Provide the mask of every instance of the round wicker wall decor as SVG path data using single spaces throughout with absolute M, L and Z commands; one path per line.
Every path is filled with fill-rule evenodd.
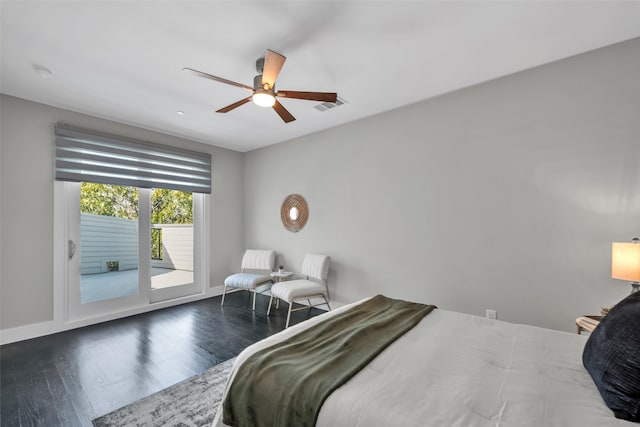
M 285 198 L 282 204 L 281 211 L 281 219 L 283 224 L 286 229 L 292 232 L 297 232 L 303 228 L 307 221 L 309 213 L 307 204 L 304 198 L 298 194 L 291 194 Z

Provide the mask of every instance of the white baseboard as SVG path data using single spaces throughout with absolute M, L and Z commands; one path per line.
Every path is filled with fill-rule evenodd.
M 189 296 L 151 304 L 101 316 L 94 317 L 71 321 L 48 321 L 0 330 L 0 345 L 26 340 L 95 324 L 169 307 L 178 305 L 216 296 L 221 295 L 223 290 L 223 286 L 216 286 L 208 289 L 206 293 L 201 293 Z
M 52 321 L 38 323 L 12 328 L 0 330 L 0 344 L 2 345 L 46 335 L 52 334 L 60 331 L 59 328 L 58 322 Z

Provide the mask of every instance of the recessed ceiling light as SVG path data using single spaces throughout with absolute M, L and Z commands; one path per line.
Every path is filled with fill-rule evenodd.
M 176 111 L 177 115 L 183 116 L 185 114 L 184 111 L 177 111 L 177 113 Z
M 39 76 L 47 79 L 52 78 L 53 75 L 51 71 L 47 68 L 43 66 L 38 65 L 34 65 L 33 67 L 35 71 Z

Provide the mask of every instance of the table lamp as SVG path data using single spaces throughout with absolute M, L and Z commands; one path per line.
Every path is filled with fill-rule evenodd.
M 630 242 L 612 242 L 612 258 L 611 277 L 617 279 L 630 281 L 632 288 L 631 294 L 640 290 L 640 241 L 637 237 Z

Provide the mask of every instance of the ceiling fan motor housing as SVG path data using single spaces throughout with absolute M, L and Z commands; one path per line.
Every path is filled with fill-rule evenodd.
M 275 86 L 267 88 L 263 87 L 262 83 L 263 75 L 261 74 L 254 77 L 253 86 L 256 92 L 262 92 L 274 94 L 274 90 Z
M 272 107 L 275 103 L 275 92 L 271 86 L 270 88 L 266 82 L 263 87 L 262 83 L 263 75 L 258 75 L 254 77 L 254 94 L 252 95 L 252 99 L 256 105 L 263 107 Z

